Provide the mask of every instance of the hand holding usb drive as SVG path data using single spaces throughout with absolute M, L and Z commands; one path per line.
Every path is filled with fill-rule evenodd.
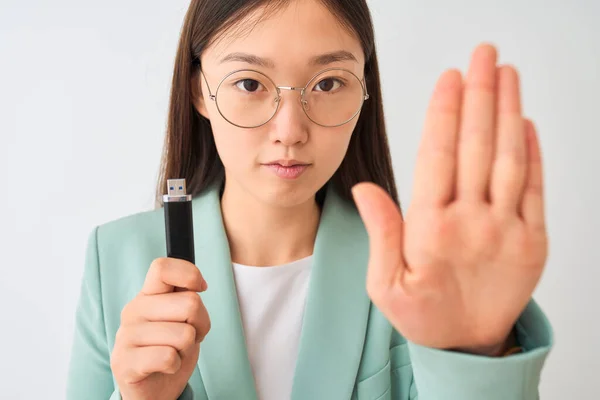
M 166 237 L 167 257 L 180 258 L 195 264 L 194 243 L 192 209 L 192 196 L 186 193 L 186 186 L 185 179 L 167 179 L 168 193 L 163 197 Z
M 111 358 L 111 369 L 118 387 L 118 398 L 132 400 L 154 398 L 158 396 L 162 399 L 192 399 L 194 395 L 189 380 L 197 364 L 201 344 L 210 329 L 210 318 L 200 296 L 179 292 L 201 293 L 208 288 L 198 268 L 194 264 L 194 244 L 192 214 L 192 196 L 186 194 L 185 181 L 181 179 L 168 180 L 168 194 L 163 196 L 167 252 L 168 257 L 158 257 L 152 261 L 140 292 L 124 307 Z M 151 347 L 147 342 L 148 338 L 154 338 Z M 194 335 L 184 334 L 193 330 Z

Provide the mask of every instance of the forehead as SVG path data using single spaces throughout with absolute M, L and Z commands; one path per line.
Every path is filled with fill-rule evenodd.
M 358 38 L 344 26 L 340 22 L 326 7 L 316 0 L 296 0 L 273 12 L 265 14 L 265 8 L 259 8 L 244 18 L 234 26 L 219 34 L 216 41 L 206 49 L 202 57 L 202 64 L 207 65 L 219 66 L 223 58 L 232 53 L 239 52 L 250 53 L 257 56 L 274 60 L 272 68 L 279 69 L 295 68 L 307 66 L 309 60 L 321 54 L 342 51 L 351 52 L 357 60 L 356 67 L 362 67 L 364 63 L 364 54 Z

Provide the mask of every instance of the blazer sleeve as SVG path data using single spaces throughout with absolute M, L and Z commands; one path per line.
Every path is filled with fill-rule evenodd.
M 79 297 L 75 313 L 75 326 L 69 364 L 67 380 L 66 399 L 71 400 L 81 399 L 98 400 L 117 399 L 118 394 L 115 390 L 110 364 L 110 358 L 104 319 L 101 291 L 101 283 L 98 256 L 97 235 L 98 227 L 95 227 L 88 238 L 82 282 L 81 283 Z
M 427 400 L 441 399 L 452 400 L 507 400 L 535 400 L 539 398 L 538 390 L 542 368 L 553 343 L 553 334 L 549 322 L 537 304 L 532 299 L 516 324 L 518 343 L 524 348 L 524 352 L 504 357 L 489 357 L 439 350 L 408 343 L 409 352 L 413 370 L 413 379 L 410 399 Z

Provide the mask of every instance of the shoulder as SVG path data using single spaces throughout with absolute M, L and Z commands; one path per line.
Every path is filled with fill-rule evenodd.
M 140 212 L 109 221 L 94 227 L 89 234 L 85 261 L 84 276 L 84 288 L 90 292 L 88 295 L 101 305 L 107 331 L 114 333 L 119 325 L 120 312 L 124 305 L 132 299 L 139 291 L 143 285 L 147 272 L 153 260 L 164 255 L 166 251 L 163 214 L 162 208 Z
M 150 265 L 154 259 L 163 256 L 166 251 L 164 224 L 164 216 L 162 208 L 135 213 L 115 219 L 96 226 L 89 232 L 86 261 L 88 268 L 97 269 L 97 274 L 106 289 L 113 288 L 123 289 L 123 283 L 128 282 L 133 285 L 133 289 L 138 289 Z
M 164 225 L 164 217 L 162 208 L 144 211 L 125 216 L 106 222 L 95 227 L 98 243 L 103 244 L 110 242 L 121 242 L 124 240 L 130 240 L 146 236 L 157 233 L 157 229 Z

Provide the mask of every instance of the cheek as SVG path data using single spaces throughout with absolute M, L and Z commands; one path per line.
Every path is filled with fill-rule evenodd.
M 316 147 L 320 164 L 327 166 L 328 172 L 332 173 L 338 168 L 346 154 L 352 133 L 352 130 L 338 128 L 334 131 L 328 131 L 322 133 Z
M 241 169 L 245 168 L 249 165 L 256 162 L 256 156 L 258 153 L 257 135 L 252 135 L 250 131 L 235 127 L 225 122 L 226 125 L 219 123 L 213 125 L 213 134 L 218 153 L 226 169 L 231 170 Z
M 245 158 L 250 156 L 250 151 L 242 151 L 247 145 L 244 140 L 245 136 L 239 132 L 236 132 L 236 128 L 230 125 L 228 126 L 223 126 L 220 124 L 213 124 L 213 133 L 217 150 L 226 169 L 235 169 L 236 166 L 244 163 Z

